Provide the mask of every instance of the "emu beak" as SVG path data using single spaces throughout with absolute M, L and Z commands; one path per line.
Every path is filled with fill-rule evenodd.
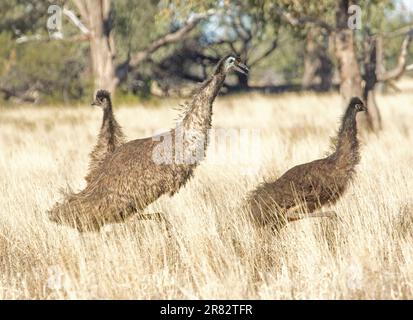
M 363 112 L 367 112 L 367 106 L 366 108 L 365 104 L 360 104 L 356 105 L 356 106 L 358 110 L 358 111 Z
M 97 106 L 97 104 L 94 100 L 91 104 L 91 106 Z
M 235 70 L 245 75 L 248 75 L 249 71 L 248 67 L 244 64 L 242 63 L 238 63 L 238 64 L 234 66 Z

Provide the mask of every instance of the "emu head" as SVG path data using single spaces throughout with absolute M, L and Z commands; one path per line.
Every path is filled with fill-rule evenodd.
M 361 99 L 357 97 L 353 97 L 350 101 L 350 107 L 353 108 L 357 112 L 367 111 L 367 109 L 365 105 Z
M 243 63 L 241 61 L 240 57 L 236 55 L 232 54 L 228 55 L 219 61 L 218 66 L 217 65 L 216 73 L 222 73 L 226 74 L 233 70 L 245 74 L 247 76 L 249 71 L 247 66 Z
M 98 90 L 96 94 L 95 99 L 92 103 L 92 106 L 97 106 L 101 107 L 105 109 L 107 107 L 111 104 L 110 94 L 108 91 L 104 90 Z

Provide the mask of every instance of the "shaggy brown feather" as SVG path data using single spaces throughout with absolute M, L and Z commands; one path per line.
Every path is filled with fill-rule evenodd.
M 107 155 L 113 153 L 115 149 L 125 143 L 125 137 L 120 126 L 113 115 L 112 104 L 109 91 L 104 90 L 100 90 L 96 93 L 96 97 L 92 105 L 98 106 L 103 109 L 103 116 L 101 128 L 98 137 L 97 143 L 90 154 L 89 172 L 84 179 L 89 183 L 93 180 L 99 168 L 102 164 Z
M 173 129 L 159 136 L 150 137 L 131 141 L 119 147 L 105 158 L 102 164 L 94 174 L 94 178 L 90 182 L 80 193 L 68 195 L 63 203 L 55 205 L 49 213 L 49 218 L 53 221 L 74 227 L 81 231 L 97 231 L 105 224 L 110 223 L 121 222 L 133 214 L 139 212 L 164 194 L 174 195 L 191 178 L 193 171 L 203 157 L 207 146 L 207 134 L 211 126 L 212 110 L 212 105 L 224 82 L 227 73 L 233 69 L 247 71 L 246 67 L 241 63 L 237 57 L 230 55 L 220 60 L 212 76 L 202 84 L 200 88 L 193 97 L 181 122 Z M 145 218 L 145 215 L 140 214 L 140 218 Z M 170 145 L 164 141 L 171 141 Z
M 282 227 L 288 220 L 286 214 L 289 209 L 297 208 L 310 213 L 320 208 L 326 204 L 332 204 L 336 202 L 346 189 L 355 172 L 355 167 L 359 162 L 360 158 L 359 151 L 359 143 L 357 137 L 356 113 L 366 110 L 362 101 L 357 98 L 352 98 L 342 119 L 341 124 L 335 143 L 333 153 L 325 158 L 296 166 L 290 169 L 275 181 L 261 184 L 247 196 L 247 205 L 252 215 L 253 220 L 260 225 L 272 224 L 276 227 Z

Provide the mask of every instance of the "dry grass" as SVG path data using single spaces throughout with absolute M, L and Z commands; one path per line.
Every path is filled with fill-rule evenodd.
M 68 184 L 76 189 L 83 188 L 89 152 L 95 140 L 101 117 L 100 111 L 86 107 L 75 109 L 18 108 L 0 110 L 0 299 L 109 298 L 163 299 L 168 298 L 247 298 L 270 299 L 413 298 L 413 200 L 411 195 L 413 187 L 413 128 L 413 95 L 404 94 L 379 97 L 386 128 L 379 136 L 370 136 L 365 139 L 357 177 L 345 196 L 333 208 L 342 218 L 336 222 L 314 219 L 292 223 L 277 236 L 266 230 L 259 232 L 253 229 L 237 206 L 244 195 L 263 179 L 279 175 L 291 166 L 321 157 L 328 150 L 329 136 L 334 134 L 341 111 L 339 98 L 335 95 L 319 96 L 306 94 L 302 96 L 287 95 L 276 97 L 253 95 L 236 98 L 219 98 L 214 106 L 214 127 L 261 129 L 261 148 L 253 151 L 252 157 L 241 154 L 236 164 L 207 161 L 215 154 L 211 149 L 207 160 L 197 169 L 194 179 L 173 198 L 162 198 L 146 211 L 165 211 L 176 227 L 171 239 L 157 223 L 135 221 L 108 227 L 101 233 L 82 236 L 72 229 L 48 222 L 45 212 L 60 196 L 58 190 Z M 137 107 L 116 109 L 117 117 L 130 138 L 147 136 L 160 128 L 170 128 L 176 113 L 166 105 L 159 109 Z

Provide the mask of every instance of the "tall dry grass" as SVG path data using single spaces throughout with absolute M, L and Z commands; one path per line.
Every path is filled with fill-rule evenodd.
M 25 107 L 0 111 L 0 299 L 109 298 L 161 299 L 168 298 L 244 298 L 270 299 L 413 298 L 413 196 L 413 128 L 413 95 L 403 94 L 378 97 L 386 127 L 378 136 L 370 135 L 363 140 L 362 158 L 357 176 L 345 195 L 333 208 L 341 218 L 337 221 L 311 219 L 292 223 L 276 235 L 267 230 L 254 230 L 238 207 L 243 196 L 262 180 L 278 176 L 292 166 L 321 157 L 328 151 L 329 137 L 335 133 L 341 113 L 339 97 L 335 95 L 321 96 L 307 94 L 272 97 L 252 95 L 235 98 L 219 97 L 215 103 L 213 123 L 215 128 L 260 129 L 261 145 L 248 155 L 235 153 L 236 161 L 219 162 L 209 161 L 217 150 L 210 150 L 208 157 L 196 171 L 194 178 L 173 198 L 163 197 L 146 211 L 164 211 L 175 226 L 170 239 L 162 227 L 151 221 L 135 221 L 107 227 L 101 233 L 81 235 L 73 229 L 49 223 L 45 211 L 60 198 L 58 189 L 69 184 L 76 189 L 83 188 L 89 153 L 95 140 L 101 118 L 100 110 L 84 107 L 73 109 Z M 117 117 L 130 139 L 149 135 L 161 128 L 170 128 L 176 115 L 166 102 L 159 108 L 137 106 L 133 108 L 116 108 Z

